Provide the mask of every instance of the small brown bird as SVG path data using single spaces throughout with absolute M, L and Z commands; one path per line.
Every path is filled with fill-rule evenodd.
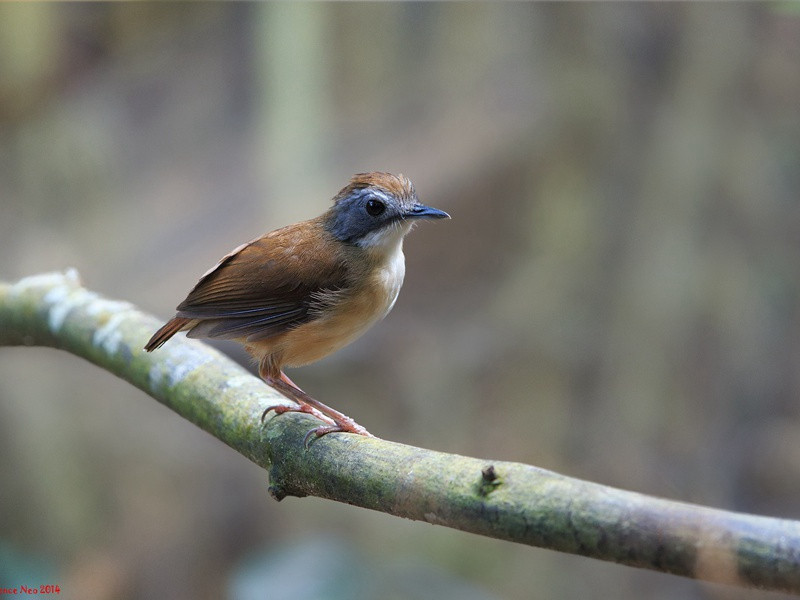
M 271 409 L 279 413 L 290 411 L 311 412 L 328 424 L 311 430 L 305 440 L 340 430 L 369 436 L 367 431 L 350 418 L 307 395 L 284 374 L 283 369 L 313 363 L 352 342 L 392 309 L 406 273 L 402 241 L 418 219 L 450 218 L 446 212 L 420 204 L 412 183 L 405 176 L 375 172 L 358 174 L 333 198 L 333 206 L 319 217 L 275 230 L 232 251 L 203 276 L 177 309 L 177 315 L 157 331 L 144 348 L 149 352 L 158 348 L 179 331 L 187 331 L 187 337 L 229 339 L 242 343 L 259 364 L 259 374 L 265 382 L 299 404 L 297 408 L 280 405 L 265 409 L 262 420 Z

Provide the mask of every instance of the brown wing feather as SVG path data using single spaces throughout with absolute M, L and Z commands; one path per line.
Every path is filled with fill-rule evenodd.
M 277 230 L 239 248 L 227 256 L 213 269 L 203 276 L 187 297 L 177 308 L 176 318 L 184 321 L 183 327 L 194 321 L 187 336 L 232 339 L 246 339 L 250 341 L 270 337 L 307 321 L 311 318 L 315 301 L 325 292 L 345 289 L 348 284 L 348 274 L 338 253 L 319 253 L 320 244 L 328 241 L 329 234 L 316 219 Z
M 184 319 L 176 317 L 169 321 L 154 334 L 144 348 L 148 353 L 158 348 L 171 338 L 174 334 L 183 329 L 190 323 L 190 319 Z

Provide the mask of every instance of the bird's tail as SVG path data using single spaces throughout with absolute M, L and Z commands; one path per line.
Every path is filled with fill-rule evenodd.
M 187 328 L 187 327 L 193 319 L 178 317 L 174 317 L 159 329 L 151 338 L 144 348 L 148 353 L 160 347 L 176 333 Z

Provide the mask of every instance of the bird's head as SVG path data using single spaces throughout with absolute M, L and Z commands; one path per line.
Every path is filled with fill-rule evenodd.
M 409 231 L 415 222 L 421 219 L 432 219 L 449 218 L 448 214 L 440 210 L 420 204 L 412 183 L 406 176 L 379 172 L 356 174 L 347 185 L 334 197 L 334 204 L 325 216 L 325 224 L 330 233 L 341 242 L 365 248 L 388 248 L 397 245 Z

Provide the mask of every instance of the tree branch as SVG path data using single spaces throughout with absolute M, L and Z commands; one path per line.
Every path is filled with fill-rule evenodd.
M 229 359 L 203 343 L 178 337 L 152 355 L 141 349 L 160 322 L 124 302 L 109 300 L 80 286 L 76 271 L 30 276 L 14 284 L 0 283 L 0 345 L 33 345 L 59 348 L 82 357 L 125 379 L 269 471 L 271 494 L 279 500 L 287 496 L 316 496 L 501 539 L 709 581 L 800 593 L 800 522 L 740 514 L 645 496 L 567 477 L 531 466 L 451 455 L 349 434 L 330 434 L 312 442 L 306 451 L 302 438 L 316 422 L 310 415 L 291 413 L 260 423 L 262 407 L 286 400 Z

